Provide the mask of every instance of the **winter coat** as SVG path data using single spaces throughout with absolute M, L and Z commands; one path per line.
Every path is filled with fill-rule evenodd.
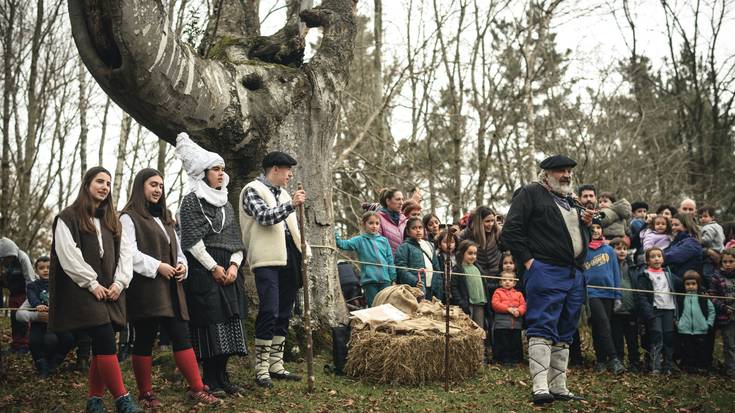
M 380 235 L 364 233 L 347 240 L 343 240 L 336 236 L 336 244 L 339 249 L 346 250 L 355 251 L 361 261 L 394 266 L 394 257 L 388 239 Z M 380 266 L 364 264 L 360 264 L 361 277 L 360 281 L 362 285 L 373 283 L 391 283 L 396 281 L 396 270 L 392 267 Z
M 729 297 L 735 297 L 735 271 L 728 273 L 717 271 L 712 280 L 710 291 L 710 295 Z M 713 303 L 717 314 L 716 319 L 717 325 L 727 325 L 731 323 L 735 323 L 735 300 L 728 300 L 718 299 L 714 298 Z M 728 307 L 734 310 L 728 315 Z
M 680 232 L 675 238 L 671 244 L 664 251 L 664 265 L 668 266 L 675 277 L 676 284 L 674 285 L 676 291 L 683 292 L 683 277 L 685 272 L 689 270 L 694 270 L 702 275 L 702 248 L 698 240 L 690 234 L 685 232 Z M 709 277 L 703 277 L 703 287 L 709 288 Z
M 26 285 L 26 292 L 27 300 L 29 304 L 33 309 L 40 305 L 49 305 L 49 283 L 48 279 L 42 279 L 40 278 Z
M 509 289 L 501 288 L 497 288 L 492 297 L 492 308 L 495 313 L 493 329 L 522 329 L 522 318 L 526 312 L 526 304 L 523 295 L 518 291 L 513 288 Z M 520 313 L 518 319 L 508 312 L 509 307 L 514 307 L 518 309 Z
M 602 245 L 596 249 L 589 247 L 587 251 L 587 258 L 584 264 L 584 274 L 588 288 L 588 298 L 605 298 L 618 299 L 622 297 L 620 291 L 604 289 L 596 289 L 591 286 L 615 287 L 616 288 L 620 286 L 620 269 L 614 249 L 608 245 Z
M 532 183 L 520 189 L 515 193 L 500 236 L 501 249 L 511 251 L 519 266 L 533 258 L 555 266 L 573 266 L 582 269 L 586 256 L 586 250 L 591 237 L 589 229 L 580 218 L 578 219 L 582 244 L 582 252 L 575 258 L 572 240 L 563 217 L 551 193 L 539 183 Z
M 637 310 L 637 313 L 643 321 L 650 321 L 655 317 L 654 308 L 654 300 L 653 285 L 644 266 L 638 271 L 637 282 L 637 289 L 649 291 L 651 292 L 636 292 L 635 294 Z M 675 291 L 675 277 L 669 269 L 665 267 L 664 271 L 669 285 L 669 291 Z M 677 300 L 674 299 L 675 308 L 677 304 Z M 675 311 L 675 318 L 678 310 L 678 307 Z
M 499 236 L 492 234 L 485 234 L 488 238 L 485 248 L 480 248 L 478 240 L 474 240 L 474 235 L 469 227 L 460 233 L 459 237 L 459 241 L 470 240 L 478 244 L 476 265 L 480 268 L 482 274 L 486 275 L 495 276 L 499 274 L 499 269 L 502 255 L 498 243 Z M 488 279 L 491 289 L 497 288 L 499 285 L 498 280 L 492 279 Z
M 11 295 L 18 295 L 25 294 L 26 285 L 37 278 L 30 260 L 28 256 L 24 251 L 20 250 L 14 242 L 8 238 L 2 237 L 0 240 L 0 258 L 10 257 L 14 258 L 10 264 L 5 264 L 3 272 L 0 276 L 0 287 L 4 287 L 9 289 Z
M 637 289 L 637 271 L 633 268 L 631 263 L 625 260 L 620 267 L 620 287 L 627 289 Z M 621 291 L 621 305 L 615 313 L 616 314 L 636 314 L 636 304 L 635 293 L 630 291 Z
M 602 208 L 600 212 L 604 213 L 604 218 L 601 219 L 602 223 L 603 233 L 606 239 L 611 239 L 615 237 L 626 237 L 627 221 L 632 216 L 631 205 L 626 199 L 620 199 L 612 204 L 612 207 L 608 208 Z
M 716 222 L 711 222 L 711 223 L 703 225 L 700 229 L 702 247 L 714 250 L 720 252 L 723 250 L 725 237 L 722 226 Z
M 452 295 L 450 304 L 459 306 L 466 314 L 470 314 L 469 292 L 464 275 L 457 274 L 453 274 L 451 278 L 451 289 Z M 458 263 L 452 269 L 452 273 L 466 273 L 461 263 Z M 492 308 L 490 299 L 486 299 L 485 310 L 485 315 L 490 314 Z M 491 297 L 488 293 L 487 282 L 483 278 L 483 283 L 485 286 L 485 291 L 486 297 Z M 476 264 L 474 265 L 479 269 Z
M 702 297 L 698 297 L 693 294 L 689 294 L 682 298 L 678 297 L 680 312 L 677 324 L 677 330 L 679 334 L 698 335 L 707 334 L 709 329 L 713 327 L 715 320 L 715 307 L 709 299 Z
M 391 218 L 389 212 L 381 209 L 378 213 L 380 221 L 380 227 L 381 235 L 387 238 L 393 253 L 395 256 L 398 247 L 402 244 L 403 240 L 404 232 L 408 218 L 404 214 L 399 214 L 399 223 L 395 224 Z
M 668 234 L 660 234 L 651 229 L 644 229 L 640 234 L 641 243 L 642 249 L 644 252 L 647 250 L 655 247 L 663 249 L 667 248 L 671 243 L 671 236 Z
M 420 269 L 426 267 L 424 259 L 425 255 L 417 241 L 408 237 L 396 250 L 395 261 L 395 266 Z M 396 281 L 399 284 L 405 284 L 416 287 L 418 280 L 418 271 L 399 268 L 396 269 L 397 276 Z M 426 275 L 422 274 L 422 282 L 424 283 L 425 297 L 430 300 L 433 296 L 433 292 L 436 287 L 436 281 L 432 274 L 432 285 L 426 285 Z M 435 252 L 433 252 L 431 259 L 433 267 L 435 271 L 441 271 Z
M 642 249 L 641 248 L 641 240 L 640 235 L 642 231 L 646 228 L 646 222 L 644 219 L 636 218 L 631 220 L 629 226 L 629 230 L 631 242 L 631 248 L 638 250 Z

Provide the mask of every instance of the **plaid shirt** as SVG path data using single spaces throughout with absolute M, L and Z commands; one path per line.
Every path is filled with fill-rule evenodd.
M 266 203 L 260 196 L 255 189 L 251 187 L 246 190 L 244 198 L 242 201 L 244 210 L 247 214 L 254 218 L 258 224 L 266 226 L 274 225 L 286 219 L 295 209 L 291 202 L 280 204 L 279 199 L 281 188 L 272 185 L 259 177 L 258 179 L 267 186 L 276 199 L 277 206 L 273 207 L 269 207 Z

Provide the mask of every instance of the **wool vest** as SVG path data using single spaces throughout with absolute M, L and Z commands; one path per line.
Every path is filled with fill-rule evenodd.
M 242 237 L 247 253 L 247 259 L 251 270 L 259 267 L 276 266 L 287 266 L 287 258 L 285 226 L 286 224 L 297 248 L 301 253 L 301 236 L 295 214 L 290 214 L 285 220 L 274 225 L 266 226 L 258 224 L 254 218 L 245 212 L 242 201 L 248 188 L 253 188 L 270 208 L 291 201 L 291 197 L 285 190 L 281 190 L 278 201 L 266 185 L 258 180 L 254 180 L 244 187 L 240 195 L 240 209 L 239 214 Z
M 93 294 L 86 289 L 79 287 L 64 271 L 56 254 L 55 239 L 51 249 L 51 262 L 49 282 L 50 305 L 49 318 L 49 328 L 53 331 L 70 331 L 98 326 L 111 323 L 119 328 L 126 324 L 125 290 L 121 293 L 117 301 L 97 301 Z M 97 283 L 108 289 L 113 282 L 119 256 L 119 239 L 115 239 L 113 233 L 101 224 L 101 232 L 104 254 L 100 258 L 99 251 L 99 241 L 96 233 L 87 233 L 82 231 L 80 218 L 72 208 L 66 208 L 54 219 L 53 228 L 54 233 L 59 219 L 68 227 L 77 247 L 81 250 L 84 260 L 97 273 Z
M 127 292 L 128 316 L 130 321 L 154 317 L 177 317 L 183 320 L 189 320 L 187 304 L 182 284 L 173 278 L 168 280 L 159 274 L 153 279 L 135 272 Z M 135 211 L 126 212 L 133 222 L 135 229 L 137 248 L 140 252 L 175 267 L 177 263 L 177 238 L 173 225 L 164 225 L 166 235 L 152 217 L 142 215 Z

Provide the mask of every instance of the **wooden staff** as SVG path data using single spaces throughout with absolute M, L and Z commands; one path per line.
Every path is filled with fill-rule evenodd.
M 444 361 L 444 388 L 445 392 L 449 392 L 449 354 L 450 332 L 449 333 L 450 308 L 449 304 L 451 300 L 451 254 L 445 254 L 444 275 L 444 285 L 445 301 L 446 303 L 445 308 L 446 312 L 445 317 L 445 338 Z
M 313 359 L 313 342 L 310 311 L 310 305 L 309 282 L 307 267 L 307 247 L 306 236 L 304 228 L 305 224 L 305 219 L 304 204 L 302 203 L 297 207 L 298 211 L 298 224 L 301 237 L 301 250 L 302 254 L 301 269 L 303 284 L 303 293 L 304 309 L 302 319 L 304 326 L 306 338 L 306 350 L 307 376 L 308 392 L 313 393 L 315 389 L 314 382 Z M 298 183 L 298 190 L 303 190 L 303 186 L 301 182 Z

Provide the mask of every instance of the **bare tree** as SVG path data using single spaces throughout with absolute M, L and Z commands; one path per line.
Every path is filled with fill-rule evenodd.
M 334 103 L 347 81 L 355 32 L 353 0 L 324 0 L 320 6 L 308 9 L 309 1 L 289 1 L 287 19 L 283 28 L 271 36 L 259 36 L 258 2 L 221 0 L 214 9 L 198 53 L 175 36 L 168 22 L 170 18 L 160 1 L 133 0 L 122 2 L 115 0 L 99 1 L 69 0 L 69 14 L 74 38 L 83 61 L 102 88 L 121 107 L 140 123 L 164 140 L 174 143 L 177 132 L 186 131 L 201 145 L 222 154 L 232 177 L 230 191 L 232 204 L 237 205 L 239 192 L 245 183 L 259 173 L 259 160 L 268 150 L 277 148 L 295 153 L 299 161 L 297 175 L 310 193 L 306 207 L 308 240 L 316 244 L 333 244 L 331 193 L 330 150 L 333 144 L 338 107 Z M 316 248 L 312 262 L 312 273 L 315 278 L 312 291 L 319 320 L 332 324 L 345 317 L 333 252 Z M 324 29 L 320 47 L 309 63 L 303 63 L 304 41 L 307 27 Z

